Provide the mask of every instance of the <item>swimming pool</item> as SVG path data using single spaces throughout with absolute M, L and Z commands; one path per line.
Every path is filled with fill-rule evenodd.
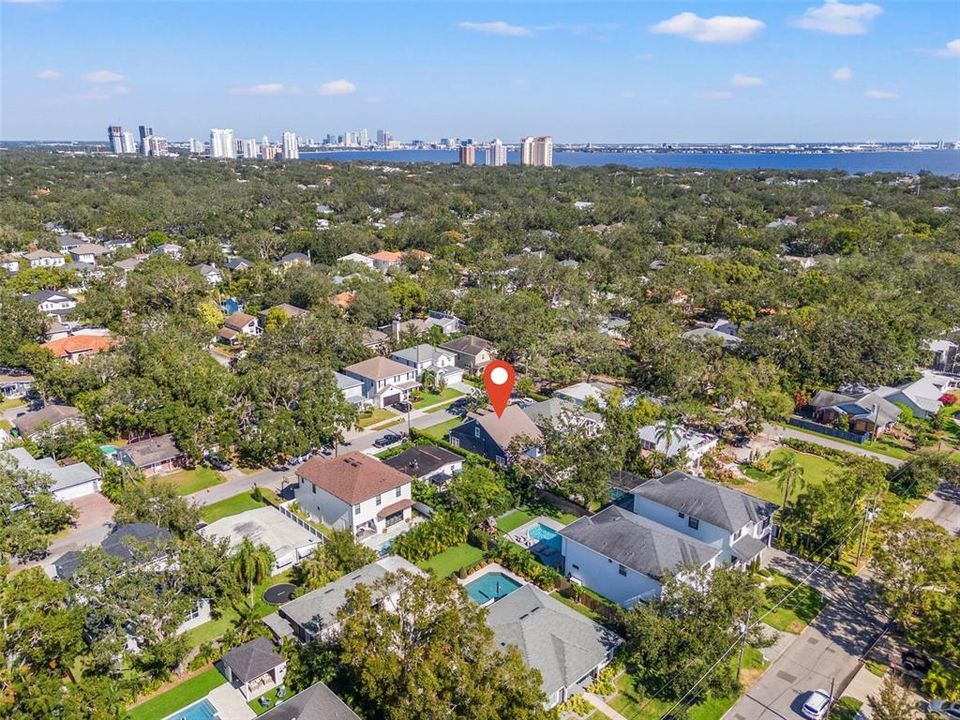
M 539 543 L 541 542 L 555 549 L 560 550 L 562 541 L 556 530 L 542 523 L 537 523 L 528 530 L 527 534 L 529 538 Z
M 205 698 L 168 716 L 163 720 L 219 720 L 216 708 Z
M 498 600 L 518 589 L 522 585 L 512 578 L 500 572 L 490 572 L 471 582 L 466 584 L 466 589 L 470 597 L 482 606 L 488 602 Z

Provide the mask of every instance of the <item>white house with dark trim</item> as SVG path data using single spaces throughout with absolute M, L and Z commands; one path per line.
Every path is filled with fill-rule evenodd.
M 415 368 L 381 356 L 377 356 L 345 367 L 343 373 L 347 376 L 362 381 L 362 396 L 376 407 L 381 408 L 393 405 L 408 398 L 411 390 L 420 387 Z
M 428 344 L 420 344 L 413 347 L 395 351 L 389 356 L 394 360 L 414 368 L 417 374 L 417 379 L 421 380 L 424 372 L 431 372 L 441 379 L 448 385 L 462 381 L 464 372 L 462 368 L 457 366 L 455 354 Z

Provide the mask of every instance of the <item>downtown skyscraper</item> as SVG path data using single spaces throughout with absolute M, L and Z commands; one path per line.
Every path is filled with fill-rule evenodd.
M 476 164 L 476 147 L 473 145 L 468 143 L 464 143 L 459 146 L 458 153 L 459 165 L 472 166 Z
M 553 163 L 553 142 L 551 136 L 545 136 L 533 137 L 529 136 L 522 139 L 520 148 L 521 154 L 520 161 L 521 165 L 547 167 L 552 167 Z
M 236 149 L 234 139 L 234 133 L 232 129 L 225 129 L 213 128 L 210 132 L 210 158 L 236 158 Z
M 290 160 L 299 159 L 299 141 L 297 135 L 293 132 L 285 131 L 282 136 L 282 152 L 284 160 Z
M 506 148 L 498 137 L 489 143 L 485 152 L 485 165 L 493 167 L 505 166 L 507 163 L 507 157 Z

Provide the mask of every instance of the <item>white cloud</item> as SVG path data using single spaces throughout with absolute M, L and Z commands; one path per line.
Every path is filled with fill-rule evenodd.
M 731 85 L 735 87 L 744 87 L 759 86 L 765 84 L 762 78 L 738 73 L 733 76 L 731 80 Z
M 854 73 L 852 69 L 848 67 L 840 67 L 831 72 L 831 76 L 834 80 L 841 81 L 848 81 L 852 79 L 854 75 Z
M 276 95 L 285 93 L 289 91 L 287 87 L 281 83 L 264 83 L 248 86 L 235 86 L 230 88 L 228 92 L 233 95 Z
M 750 40 L 765 27 L 765 23 L 753 18 L 742 16 L 716 16 L 709 18 L 702 18 L 691 12 L 683 12 L 650 27 L 651 33 L 677 35 L 697 42 L 718 43 L 737 43 Z
M 45 69 L 38 72 L 35 77 L 38 79 L 51 81 L 54 80 L 58 80 L 62 78 L 62 74 L 58 71 L 51 69 Z
M 123 80 L 124 76 L 115 72 L 107 70 L 99 70 L 85 74 L 84 79 L 90 82 L 97 83 L 116 83 Z
M 865 93 L 866 97 L 874 99 L 894 99 L 898 97 L 897 93 L 882 90 L 868 89 Z
M 955 40 L 948 41 L 944 47 L 936 50 L 929 51 L 927 53 L 935 56 L 949 58 L 960 57 L 960 39 L 953 39 Z
M 112 90 L 113 94 L 118 95 L 125 95 L 130 93 L 132 89 L 128 86 L 120 84 L 114 86 Z
M 502 36 L 521 37 L 529 37 L 534 35 L 533 31 L 526 27 L 509 24 L 503 21 L 483 22 L 479 22 L 462 21 L 457 24 L 460 28 L 477 32 Z
M 321 95 L 348 95 L 356 92 L 356 85 L 353 83 L 344 79 L 327 82 L 320 86 L 319 91 Z
M 707 91 L 700 94 L 699 98 L 707 100 L 716 100 L 720 101 L 732 99 L 734 96 L 734 92 L 723 90 L 717 91 Z
M 833 34 L 844 35 L 860 35 L 868 32 L 874 18 L 883 13 L 883 8 L 873 3 L 849 4 L 833 0 L 826 0 L 823 6 L 807 8 L 803 16 L 792 23 L 795 27 Z

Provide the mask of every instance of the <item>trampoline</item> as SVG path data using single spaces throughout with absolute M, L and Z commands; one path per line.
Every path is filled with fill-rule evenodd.
M 285 603 L 289 601 L 296 587 L 295 585 L 288 583 L 281 583 L 268 588 L 264 593 L 263 598 L 265 602 L 273 605 L 277 605 Z

